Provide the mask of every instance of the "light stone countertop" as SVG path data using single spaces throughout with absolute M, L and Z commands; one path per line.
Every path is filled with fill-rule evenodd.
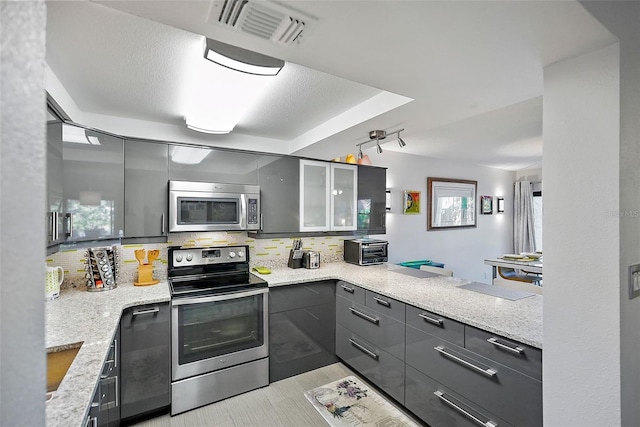
M 100 292 L 90 292 L 73 288 L 62 290 L 59 298 L 45 303 L 46 317 L 46 349 L 63 349 L 74 343 L 83 342 L 72 364 L 60 385 L 46 405 L 46 419 L 48 427 L 58 427 L 83 426 L 84 417 L 88 409 L 112 340 L 117 330 L 122 312 L 126 308 L 138 305 L 170 301 L 170 292 L 167 282 L 163 281 L 156 285 L 139 287 L 132 284 L 119 284 L 116 289 Z
M 268 282 L 271 287 L 303 282 L 331 279 L 343 280 L 367 289 L 429 311 L 538 348 L 542 349 L 542 318 L 543 298 L 540 294 L 513 301 L 478 293 L 457 287 L 471 282 L 459 278 L 445 277 L 416 278 L 397 272 L 412 269 L 391 264 L 360 266 L 339 262 L 321 265 L 319 269 L 307 269 L 273 268 L 271 274 L 263 275 L 254 273 Z
M 271 274 L 263 275 L 252 272 L 267 281 L 271 287 L 322 280 L 342 280 L 429 311 L 542 349 L 542 296 L 536 295 L 515 301 L 485 295 L 457 287 L 470 282 L 458 278 L 444 277 L 417 278 L 398 273 L 400 269 L 411 270 L 392 264 L 358 266 L 341 262 L 322 264 L 319 269 L 293 269 L 273 266 Z M 167 281 L 151 286 L 137 287 L 130 284 L 121 284 L 114 290 L 102 292 L 88 292 L 84 290 L 64 289 L 58 299 L 46 302 L 46 349 L 66 347 L 73 343 L 84 342 L 60 386 L 47 403 L 47 427 L 82 426 L 106 357 L 124 309 L 133 306 L 170 300 L 170 293 Z

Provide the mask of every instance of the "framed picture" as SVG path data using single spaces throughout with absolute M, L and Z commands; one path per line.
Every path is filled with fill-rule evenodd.
M 493 197 L 491 196 L 481 196 L 481 214 L 492 214 L 493 212 Z
M 427 177 L 427 183 L 428 195 L 427 200 L 428 204 L 427 209 L 427 230 L 434 230 L 472 227 L 476 227 L 476 203 L 477 181 L 443 178 Z
M 407 190 L 409 191 L 404 191 L 404 214 L 420 214 L 420 191 L 411 191 Z

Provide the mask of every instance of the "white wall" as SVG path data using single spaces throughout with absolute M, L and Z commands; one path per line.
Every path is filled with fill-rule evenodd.
M 445 264 L 445 268 L 453 270 L 454 276 L 485 283 L 491 283 L 491 267 L 484 264 L 484 259 L 498 256 L 513 251 L 513 240 L 512 236 L 513 220 L 512 213 L 514 172 L 465 163 L 444 161 L 388 151 L 378 154 L 373 150 L 367 150 L 367 153 L 376 166 L 387 167 L 387 186 L 392 190 L 392 211 L 387 214 L 387 234 L 380 237 L 389 241 L 389 261 L 393 263 L 413 260 L 428 259 Z M 477 195 L 505 196 L 505 214 L 496 214 L 496 202 L 494 198 L 494 213 L 490 215 L 477 215 L 477 227 L 448 230 L 427 231 L 427 177 L 453 178 L 474 180 L 478 182 Z M 402 210 L 403 190 L 421 190 L 421 209 L 419 215 L 403 215 Z
M 543 386 L 544 424 L 550 426 L 604 426 L 621 425 L 620 410 L 621 403 L 620 338 L 619 218 L 609 213 L 617 211 L 619 204 L 619 79 L 618 44 L 582 56 L 562 61 L 544 69 L 543 131 L 544 142 L 545 202 L 544 223 L 545 258 Z
M 637 163 L 640 158 L 640 2 L 584 1 L 583 6 L 620 39 L 620 202 L 618 214 L 620 222 L 620 253 L 619 257 L 621 326 L 620 333 L 620 358 L 622 405 L 622 426 L 640 426 L 640 326 L 640 297 L 629 301 L 627 285 L 628 265 L 640 263 L 640 183 L 640 168 Z
M 45 426 L 45 404 L 44 397 L 46 377 L 44 326 L 44 262 L 45 232 L 43 215 L 45 204 L 45 95 L 43 91 L 46 13 L 44 1 L 0 2 L 0 260 L 0 426 Z

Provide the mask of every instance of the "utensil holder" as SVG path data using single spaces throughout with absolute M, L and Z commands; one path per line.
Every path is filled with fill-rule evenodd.
M 159 280 L 153 280 L 153 264 L 143 264 L 138 266 L 138 281 L 134 282 L 134 286 L 144 286 L 153 285 L 159 283 Z

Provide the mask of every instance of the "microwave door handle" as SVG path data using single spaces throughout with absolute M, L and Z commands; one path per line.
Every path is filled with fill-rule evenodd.
M 245 194 L 241 194 L 240 201 L 241 202 L 240 211 L 239 225 L 241 230 L 246 230 L 247 228 L 247 198 L 246 200 L 247 195 Z

